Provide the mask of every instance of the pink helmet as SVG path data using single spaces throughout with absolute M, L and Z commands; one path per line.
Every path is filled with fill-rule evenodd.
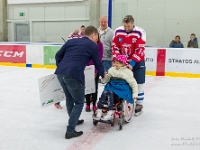
M 127 66 L 128 66 L 127 59 L 128 58 L 124 55 L 119 55 L 114 59 L 121 62 Z

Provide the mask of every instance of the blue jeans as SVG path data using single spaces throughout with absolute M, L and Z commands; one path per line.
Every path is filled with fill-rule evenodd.
M 98 108 L 101 109 L 102 109 L 106 102 L 107 99 L 108 105 L 108 110 L 113 110 L 114 98 L 114 93 L 111 91 L 103 91 L 103 92 L 100 98 L 99 97 Z
M 84 104 L 85 86 L 79 81 L 70 77 L 71 76 L 64 75 L 60 75 L 58 74 L 57 76 L 60 83 L 64 91 L 66 98 L 66 106 L 69 117 L 67 129 L 67 133 L 71 133 L 74 132 L 75 128 L 82 111 Z
M 102 60 L 102 64 L 104 68 L 104 72 L 108 72 L 108 71 L 112 66 L 112 61 L 110 60 Z

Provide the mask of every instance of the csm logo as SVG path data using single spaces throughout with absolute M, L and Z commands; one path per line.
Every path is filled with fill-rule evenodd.
M 136 43 L 137 39 L 136 38 L 132 38 L 132 43 Z
M 9 57 L 7 58 L 14 57 L 23 57 L 24 53 L 25 52 L 11 51 L 4 51 L 0 50 L 0 57 Z

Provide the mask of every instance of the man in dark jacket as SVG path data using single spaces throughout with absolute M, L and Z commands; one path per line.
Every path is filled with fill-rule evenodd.
M 188 41 L 188 43 L 187 47 L 190 48 L 198 48 L 198 42 L 195 34 L 193 32 L 190 37 L 190 41 Z
M 69 117 L 67 129 L 65 136 L 66 139 L 68 139 L 82 135 L 83 133 L 82 131 L 76 132 L 75 129 L 76 125 L 79 124 L 83 123 L 84 120 L 79 120 L 84 104 L 85 87 L 85 83 L 84 70 L 87 63 L 91 60 L 94 62 L 95 66 L 102 78 L 104 78 L 104 70 L 101 62 L 99 58 L 98 51 L 97 41 L 98 39 L 98 32 L 96 28 L 92 26 L 88 26 L 85 30 L 85 37 L 81 38 L 68 40 L 61 48 L 56 54 L 55 59 L 56 57 L 56 62 L 57 68 L 55 72 L 55 74 L 57 74 L 58 79 L 65 93 L 66 99 L 66 104 L 67 110 Z
M 172 40 L 169 46 L 169 47 L 174 48 L 184 48 L 184 47 L 180 40 L 180 36 L 177 35 L 174 40 Z

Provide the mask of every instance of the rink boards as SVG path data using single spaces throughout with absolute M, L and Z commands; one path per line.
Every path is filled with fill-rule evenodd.
M 187 77 L 196 78 L 200 78 L 200 49 L 182 48 L 168 48 L 150 47 L 146 47 L 145 53 L 146 57 L 145 62 L 146 60 L 146 75 L 159 76 Z M 43 43 L 0 43 L 0 65 L 7 66 L 29 67 L 32 68 L 41 68 L 54 69 L 56 68 L 55 61 L 55 55 L 57 51 L 61 48 L 62 44 L 54 44 L 54 43 L 47 45 Z

